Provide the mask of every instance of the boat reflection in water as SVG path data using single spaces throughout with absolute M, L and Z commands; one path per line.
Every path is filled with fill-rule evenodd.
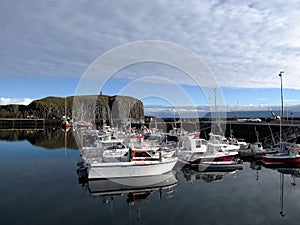
M 290 175 L 292 179 L 291 185 L 294 186 L 296 186 L 296 178 L 300 178 L 300 168 L 293 168 L 286 167 L 282 168 L 272 168 L 278 171 L 280 175 L 280 216 L 284 217 L 285 216 L 284 205 L 284 198 L 285 180 L 285 176 L 286 176 Z
M 152 193 L 158 192 L 160 198 L 164 197 L 169 198 L 174 196 L 175 192 L 175 188 L 178 182 L 174 174 L 171 172 L 165 174 L 153 176 L 137 177 L 111 178 L 113 179 L 88 179 L 87 173 L 86 175 L 84 171 L 77 170 L 79 181 L 82 186 L 87 188 L 91 196 L 96 197 L 102 197 L 106 199 L 113 199 L 114 197 L 127 195 L 127 204 L 133 204 L 134 202 L 141 201 L 148 199 Z M 104 202 L 108 202 L 105 199 Z
M 295 178 L 300 178 L 300 168 L 279 168 L 277 169 L 279 173 L 288 175 L 292 175 L 291 176 L 295 182 Z M 295 184 L 293 183 L 293 185 L 297 185 Z
M 205 169 L 204 170 L 202 166 L 196 167 L 189 167 L 191 166 L 182 168 L 182 171 L 185 178 L 187 182 L 192 182 L 196 180 L 200 180 L 200 179 L 208 183 L 214 182 L 223 180 L 226 175 L 233 174 L 242 169 L 242 167 L 234 167 L 228 168 L 230 167 L 222 168 L 218 168 L 211 169 L 213 168 L 209 167 Z

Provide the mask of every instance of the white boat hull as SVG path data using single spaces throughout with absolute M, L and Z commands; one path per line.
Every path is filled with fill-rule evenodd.
M 139 161 L 123 162 L 101 163 L 93 163 L 88 165 L 88 179 L 97 179 L 101 178 L 106 179 L 112 178 L 131 177 L 149 176 L 160 175 L 171 171 L 175 165 L 178 159 L 176 157 L 172 158 L 166 158 L 161 161 Z

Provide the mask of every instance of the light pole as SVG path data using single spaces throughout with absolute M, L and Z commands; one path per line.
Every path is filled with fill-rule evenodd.
M 282 127 L 283 111 L 283 97 L 282 82 L 282 77 L 284 73 L 284 71 L 280 71 L 279 75 L 281 83 L 281 111 L 280 126 L 280 144 L 282 141 Z
M 237 101 L 237 106 L 236 119 L 238 119 L 238 115 L 239 105 L 239 101 Z

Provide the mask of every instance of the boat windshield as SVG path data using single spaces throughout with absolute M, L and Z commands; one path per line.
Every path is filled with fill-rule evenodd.
M 125 146 L 120 142 L 113 142 L 111 143 L 103 143 L 104 148 L 105 150 L 112 149 L 118 149 L 125 148 Z
M 136 151 L 134 155 L 134 157 L 144 157 L 149 158 L 152 156 L 146 151 Z

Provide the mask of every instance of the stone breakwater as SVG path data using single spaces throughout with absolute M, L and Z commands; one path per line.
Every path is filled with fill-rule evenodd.
M 239 139 L 245 139 L 246 142 L 253 143 L 259 141 L 263 143 L 266 147 L 272 146 L 279 141 L 280 121 L 273 121 L 256 123 L 252 122 L 239 122 L 236 120 L 224 120 L 223 122 L 224 134 L 226 138 L 232 136 Z M 159 129 L 164 129 L 165 132 L 167 132 L 175 127 L 179 128 L 183 127 L 183 129 L 191 132 L 194 131 L 201 131 L 200 136 L 201 138 L 208 139 L 209 137 L 209 133 L 212 132 L 212 127 L 216 125 L 216 124 L 206 119 L 183 119 L 177 120 L 173 118 L 163 119 L 159 119 L 155 122 L 150 120 L 146 118 L 146 122 L 147 127 L 156 127 Z M 300 119 L 297 118 L 292 121 L 284 121 L 282 124 L 282 133 L 283 141 L 287 141 L 291 142 L 300 143 Z

